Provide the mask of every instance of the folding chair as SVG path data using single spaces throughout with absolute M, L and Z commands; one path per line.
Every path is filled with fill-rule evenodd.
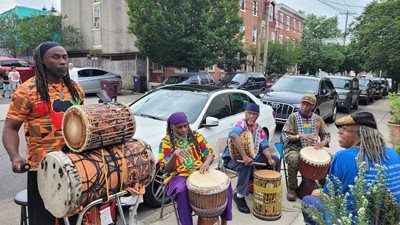
M 280 161 L 282 166 L 283 163 L 284 177 L 285 175 L 286 186 L 288 190 L 288 186 L 287 171 L 285 159 L 284 152 L 284 144 L 282 143 L 275 143 L 275 147 L 278 152 L 280 156 Z M 282 170 L 282 168 L 279 169 Z
M 228 175 L 229 178 L 233 178 L 237 176 L 238 175 L 237 172 L 228 168 L 224 167 L 224 162 L 222 156 L 221 156 L 227 145 L 228 140 L 227 136 L 226 138 L 221 138 L 217 140 L 216 146 L 217 152 L 216 156 L 218 161 L 218 164 L 217 169 L 222 171 L 223 172 Z
M 173 206 L 174 212 L 176 219 L 178 225 L 180 225 L 179 223 L 179 219 L 175 203 L 173 199 L 167 196 L 166 195 L 166 187 L 164 183 L 162 185 L 162 202 L 160 214 L 160 219 L 164 218 L 163 217 L 164 208 L 165 204 L 168 200 L 168 198 L 170 198 L 172 206 Z M 163 180 L 167 178 L 169 175 L 165 173 L 164 175 L 163 173 Z

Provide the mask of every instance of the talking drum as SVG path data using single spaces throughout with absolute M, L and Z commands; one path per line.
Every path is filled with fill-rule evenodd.
M 222 214 L 226 207 L 227 203 L 228 188 L 230 184 L 230 180 L 228 176 L 222 172 L 214 169 L 209 169 L 206 173 L 202 174 L 198 171 L 193 172 L 188 178 L 186 183 L 187 183 L 190 204 L 193 210 L 199 217 L 204 218 L 213 218 L 217 217 Z
M 153 174 L 155 173 L 155 163 L 151 148 L 147 143 L 137 139 L 132 139 L 124 143 L 108 147 L 108 149 L 97 149 L 89 152 L 77 153 L 71 152 L 67 153 L 59 152 L 53 152 L 46 155 L 41 162 L 38 171 L 38 188 L 46 209 L 56 217 L 63 217 L 78 211 L 89 203 L 97 199 L 102 198 L 130 187 L 138 186 L 143 187 L 151 182 Z
M 254 146 L 253 140 L 254 140 L 252 133 L 250 131 L 246 131 L 241 133 L 240 138 L 242 144 L 246 155 L 250 157 L 250 158 L 254 158 L 255 157 Z M 242 157 L 240 153 L 236 147 L 234 146 L 233 142 L 229 137 L 228 146 L 229 152 L 232 159 L 235 160 L 242 160 Z
M 65 142 L 70 149 L 74 151 L 79 152 L 86 150 L 98 148 L 109 145 L 121 143 L 125 140 L 128 140 L 133 137 L 136 129 L 136 124 L 133 112 L 131 110 L 127 105 L 119 103 L 101 103 L 103 104 L 81 105 L 76 105 L 71 107 L 65 112 L 62 125 L 63 135 Z
M 253 173 L 254 178 L 253 185 L 253 207 L 252 211 L 255 216 L 261 219 L 266 220 L 278 220 L 281 216 L 281 209 L 282 201 L 281 194 L 282 196 L 281 174 L 277 172 L 270 170 L 258 170 Z
M 315 149 L 313 146 L 303 148 L 300 152 L 300 166 L 299 170 L 302 176 L 302 181 L 298 189 L 298 193 L 300 197 L 303 197 L 311 194 L 313 190 L 317 189 L 318 187 L 315 181 L 318 180 L 322 186 L 329 169 L 331 160 L 331 156 L 323 149 Z

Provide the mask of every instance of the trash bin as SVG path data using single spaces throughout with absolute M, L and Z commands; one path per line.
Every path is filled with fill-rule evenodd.
M 115 101 L 117 100 L 118 92 L 118 88 L 119 82 L 118 80 L 104 79 L 105 80 L 101 80 L 100 83 L 101 89 L 105 91 L 109 98 L 112 100 L 114 99 Z
M 137 75 L 133 75 L 132 77 L 133 81 L 133 87 L 132 92 L 143 93 L 145 93 L 146 89 L 146 77 Z

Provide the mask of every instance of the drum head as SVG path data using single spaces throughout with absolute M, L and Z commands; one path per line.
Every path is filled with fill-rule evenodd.
M 314 147 L 310 146 L 303 148 L 300 152 L 300 156 L 304 162 L 309 163 L 315 165 L 326 165 L 331 161 L 331 157 L 324 148 L 322 149 L 315 149 Z
M 61 152 L 53 152 L 46 155 L 41 162 L 38 172 L 37 180 L 39 192 L 43 200 L 46 209 L 54 216 L 59 218 L 63 217 L 72 211 L 79 207 L 82 187 L 78 174 L 72 162 L 68 157 L 68 156 Z
M 63 120 L 63 127 L 62 125 L 63 136 L 67 145 L 71 149 L 76 150 L 80 150 L 85 147 L 87 140 L 87 132 L 88 122 L 86 116 L 82 110 L 77 106 L 72 106 L 65 112 Z
M 201 192 L 209 195 L 222 192 L 220 191 L 222 190 L 226 190 L 229 184 L 229 178 L 227 175 L 220 171 L 212 169 L 209 169 L 206 173 L 202 174 L 198 171 L 196 171 L 190 175 L 187 181 L 188 188 L 192 190 L 197 190 Z
M 274 179 L 281 179 L 281 174 L 278 172 L 270 170 L 256 170 L 258 171 L 254 171 L 254 175 L 261 178 Z

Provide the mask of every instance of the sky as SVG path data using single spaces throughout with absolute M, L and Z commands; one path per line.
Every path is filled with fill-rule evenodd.
M 47 9 L 51 9 L 52 5 L 58 11 L 60 10 L 61 6 L 60 0 L 0 0 L 0 13 L 1 13 L 8 10 L 13 8 L 16 6 L 24 6 L 32 8 L 41 9 L 42 9 L 44 5 Z
M 325 16 L 329 17 L 338 16 L 339 26 L 340 30 L 344 30 L 345 26 L 345 21 L 346 15 L 340 13 L 346 13 L 348 11 L 355 14 L 349 15 L 349 20 L 348 24 L 361 14 L 365 6 L 373 0 L 274 0 L 278 3 L 283 3 L 294 9 L 298 11 L 303 11 L 307 14 L 314 14 L 318 16 Z M 49 10 L 53 4 L 56 10 L 60 11 L 61 5 L 60 0 L 0 0 L 0 13 L 10 9 L 17 5 L 40 9 L 44 6 Z
M 309 14 L 314 14 L 318 16 L 324 16 L 331 17 L 338 16 L 339 29 L 344 31 L 345 25 L 346 15 L 341 13 L 345 13 L 348 11 L 350 15 L 348 17 L 348 27 L 351 21 L 353 21 L 356 17 L 360 16 L 364 9 L 372 0 L 275 0 L 278 4 L 282 3 L 290 7 L 295 10 L 300 11 L 304 11 L 306 15 Z

